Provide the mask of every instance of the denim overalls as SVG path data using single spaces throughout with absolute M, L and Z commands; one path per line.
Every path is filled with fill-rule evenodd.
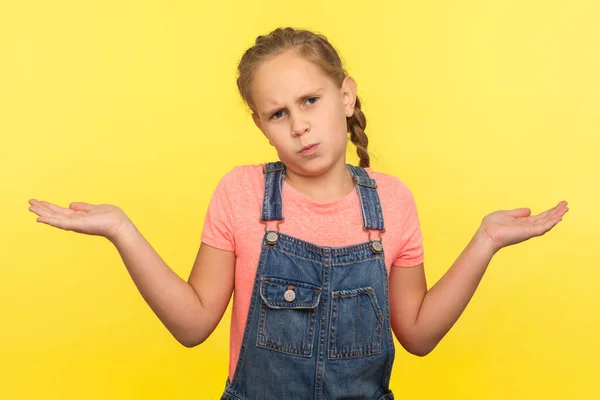
M 233 380 L 227 384 L 221 400 L 327 400 L 331 399 L 362 400 L 394 399 L 389 384 L 394 356 L 394 345 L 391 332 L 388 293 L 388 279 L 381 240 L 371 239 L 371 231 L 384 232 L 383 218 L 375 181 L 370 178 L 364 169 L 348 165 L 360 198 L 365 243 L 344 247 L 321 247 L 279 232 L 279 223 L 283 221 L 282 204 L 282 186 L 286 168 L 281 162 L 265 164 L 265 189 L 261 220 L 266 226 L 242 344 Z M 276 232 L 267 228 L 267 221 L 278 221 Z

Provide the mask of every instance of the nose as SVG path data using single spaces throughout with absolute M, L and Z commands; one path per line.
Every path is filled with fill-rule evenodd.
M 292 134 L 294 137 L 298 137 L 310 131 L 310 123 L 307 117 L 306 117 L 301 114 L 297 114 L 292 118 L 291 125 Z

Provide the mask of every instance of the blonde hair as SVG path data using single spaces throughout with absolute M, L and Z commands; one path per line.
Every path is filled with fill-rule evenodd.
M 238 74 L 237 83 L 238 89 L 243 99 L 253 112 L 256 112 L 250 92 L 252 79 L 257 68 L 260 64 L 288 50 L 293 50 L 306 59 L 321 68 L 324 74 L 331 78 L 339 88 L 347 75 L 340 58 L 336 51 L 324 36 L 310 31 L 287 27 L 285 28 L 278 28 L 266 35 L 257 37 L 254 45 L 245 52 L 238 66 Z M 357 95 L 353 115 L 347 119 L 347 130 L 350 134 L 350 140 L 356 145 L 361 167 L 370 167 L 370 158 L 367 150 L 368 144 L 368 139 L 364 131 L 366 124 L 366 118 L 361 109 L 361 104 Z

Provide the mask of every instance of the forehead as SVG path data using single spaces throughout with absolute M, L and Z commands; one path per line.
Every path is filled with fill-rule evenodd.
M 294 101 L 296 98 L 318 88 L 333 87 L 333 82 L 322 71 L 318 66 L 291 51 L 287 51 L 265 62 L 258 67 L 253 78 L 251 89 L 253 102 L 258 109 L 268 107 L 285 103 L 287 101 Z

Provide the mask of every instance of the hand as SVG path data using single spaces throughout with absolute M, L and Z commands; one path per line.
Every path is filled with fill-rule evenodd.
M 528 208 L 523 208 L 511 210 L 500 210 L 492 213 L 484 217 L 481 225 L 476 234 L 483 236 L 491 245 L 494 252 L 496 252 L 502 248 L 525 241 L 533 237 L 543 235 L 554 227 L 568 210 L 566 201 L 560 201 L 558 205 L 538 215 L 530 216 L 531 210 Z
M 62 229 L 90 235 L 104 236 L 110 240 L 114 240 L 121 229 L 129 220 L 125 213 L 118 207 L 111 205 L 104 204 L 100 205 L 95 205 L 79 202 L 74 202 L 70 204 L 69 208 L 63 208 L 48 202 L 33 199 L 29 201 L 30 206 L 29 210 L 39 216 L 36 220 L 43 223 Z

